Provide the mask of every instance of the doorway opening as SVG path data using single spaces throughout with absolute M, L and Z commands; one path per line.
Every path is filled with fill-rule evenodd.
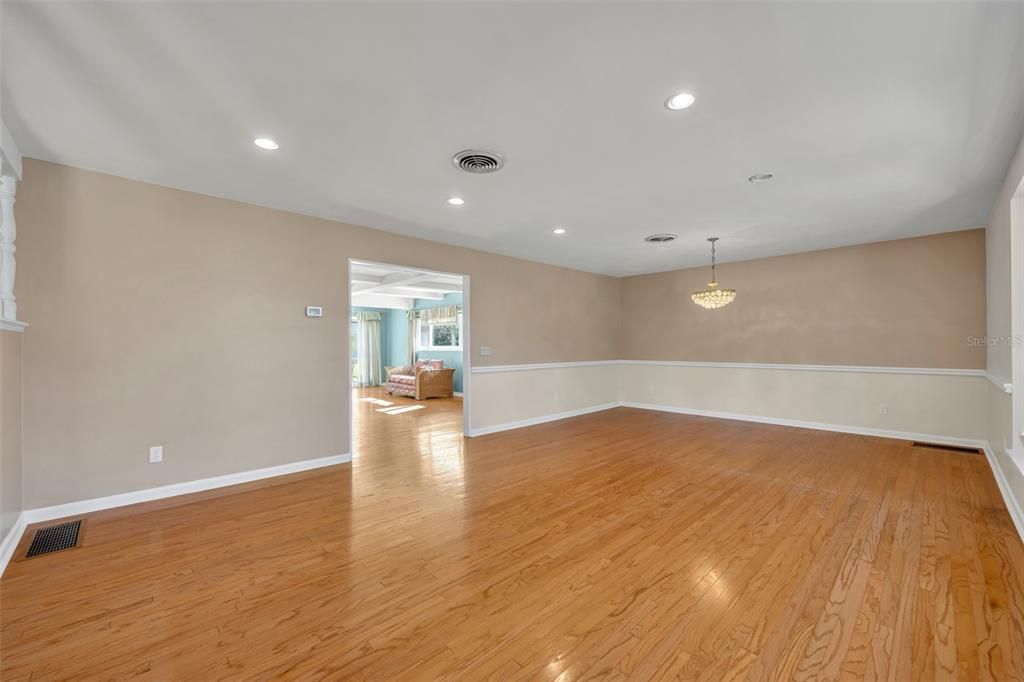
M 434 457 L 442 450 L 461 459 L 463 436 L 468 432 L 470 395 L 469 312 L 469 276 L 397 265 L 350 259 L 348 276 L 350 329 L 348 381 L 351 385 L 350 416 L 350 450 L 355 460 L 365 463 L 394 463 L 398 460 L 417 460 L 426 455 Z

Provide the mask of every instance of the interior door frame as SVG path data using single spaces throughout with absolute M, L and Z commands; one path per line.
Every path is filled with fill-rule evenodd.
M 1024 468 L 1024 349 L 1021 344 L 1024 343 L 1024 179 L 1016 189 L 1010 200 L 1010 285 L 1010 304 L 1011 314 L 1010 318 L 1011 378 L 1011 426 L 1013 433 L 1007 451 L 1020 468 Z M 995 442 L 992 447 L 1000 447 Z
M 376 261 L 364 258 L 347 258 L 346 278 L 346 320 L 350 322 L 352 315 L 352 263 L 357 263 L 423 273 L 462 277 L 463 317 L 462 337 L 463 375 L 463 436 L 469 438 L 471 431 L 471 408 L 472 404 L 471 371 L 471 300 L 470 275 L 463 273 L 450 272 L 429 268 Z M 352 358 L 346 344 L 347 369 L 346 378 L 348 392 L 347 396 L 348 414 L 348 452 L 354 459 L 354 406 L 352 398 Z

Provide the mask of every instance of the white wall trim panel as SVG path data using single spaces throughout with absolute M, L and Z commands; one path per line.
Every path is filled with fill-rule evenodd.
M 997 485 L 1005 503 L 1015 527 L 1023 542 L 1024 540 L 1024 511 L 1014 496 L 1007 478 L 989 444 L 985 444 L 984 450 L 986 457 L 993 472 Z M 1013 454 L 1007 451 L 1007 455 L 1013 462 Z
M 522 428 L 565 419 L 619 407 L 619 402 L 598 405 L 526 419 L 494 425 L 472 430 L 470 435 L 476 437 L 503 431 Z

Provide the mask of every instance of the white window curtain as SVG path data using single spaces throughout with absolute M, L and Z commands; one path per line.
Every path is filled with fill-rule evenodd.
M 357 352 L 359 361 L 358 381 L 360 386 L 377 386 L 382 384 L 382 362 L 380 336 L 381 314 L 376 312 L 356 312 L 355 317 L 358 325 L 357 336 Z
M 415 365 L 417 326 L 416 328 L 417 311 L 408 309 L 407 314 L 408 323 L 407 344 L 407 364 L 411 365 Z
M 432 308 L 424 309 L 420 311 L 420 318 L 424 323 L 437 325 L 444 324 L 455 324 L 458 318 L 459 306 L 455 305 L 449 305 Z

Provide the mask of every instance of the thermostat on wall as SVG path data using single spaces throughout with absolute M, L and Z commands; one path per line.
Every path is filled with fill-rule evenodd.
M 306 306 L 306 317 L 323 317 L 323 311 L 322 307 L 318 306 Z

